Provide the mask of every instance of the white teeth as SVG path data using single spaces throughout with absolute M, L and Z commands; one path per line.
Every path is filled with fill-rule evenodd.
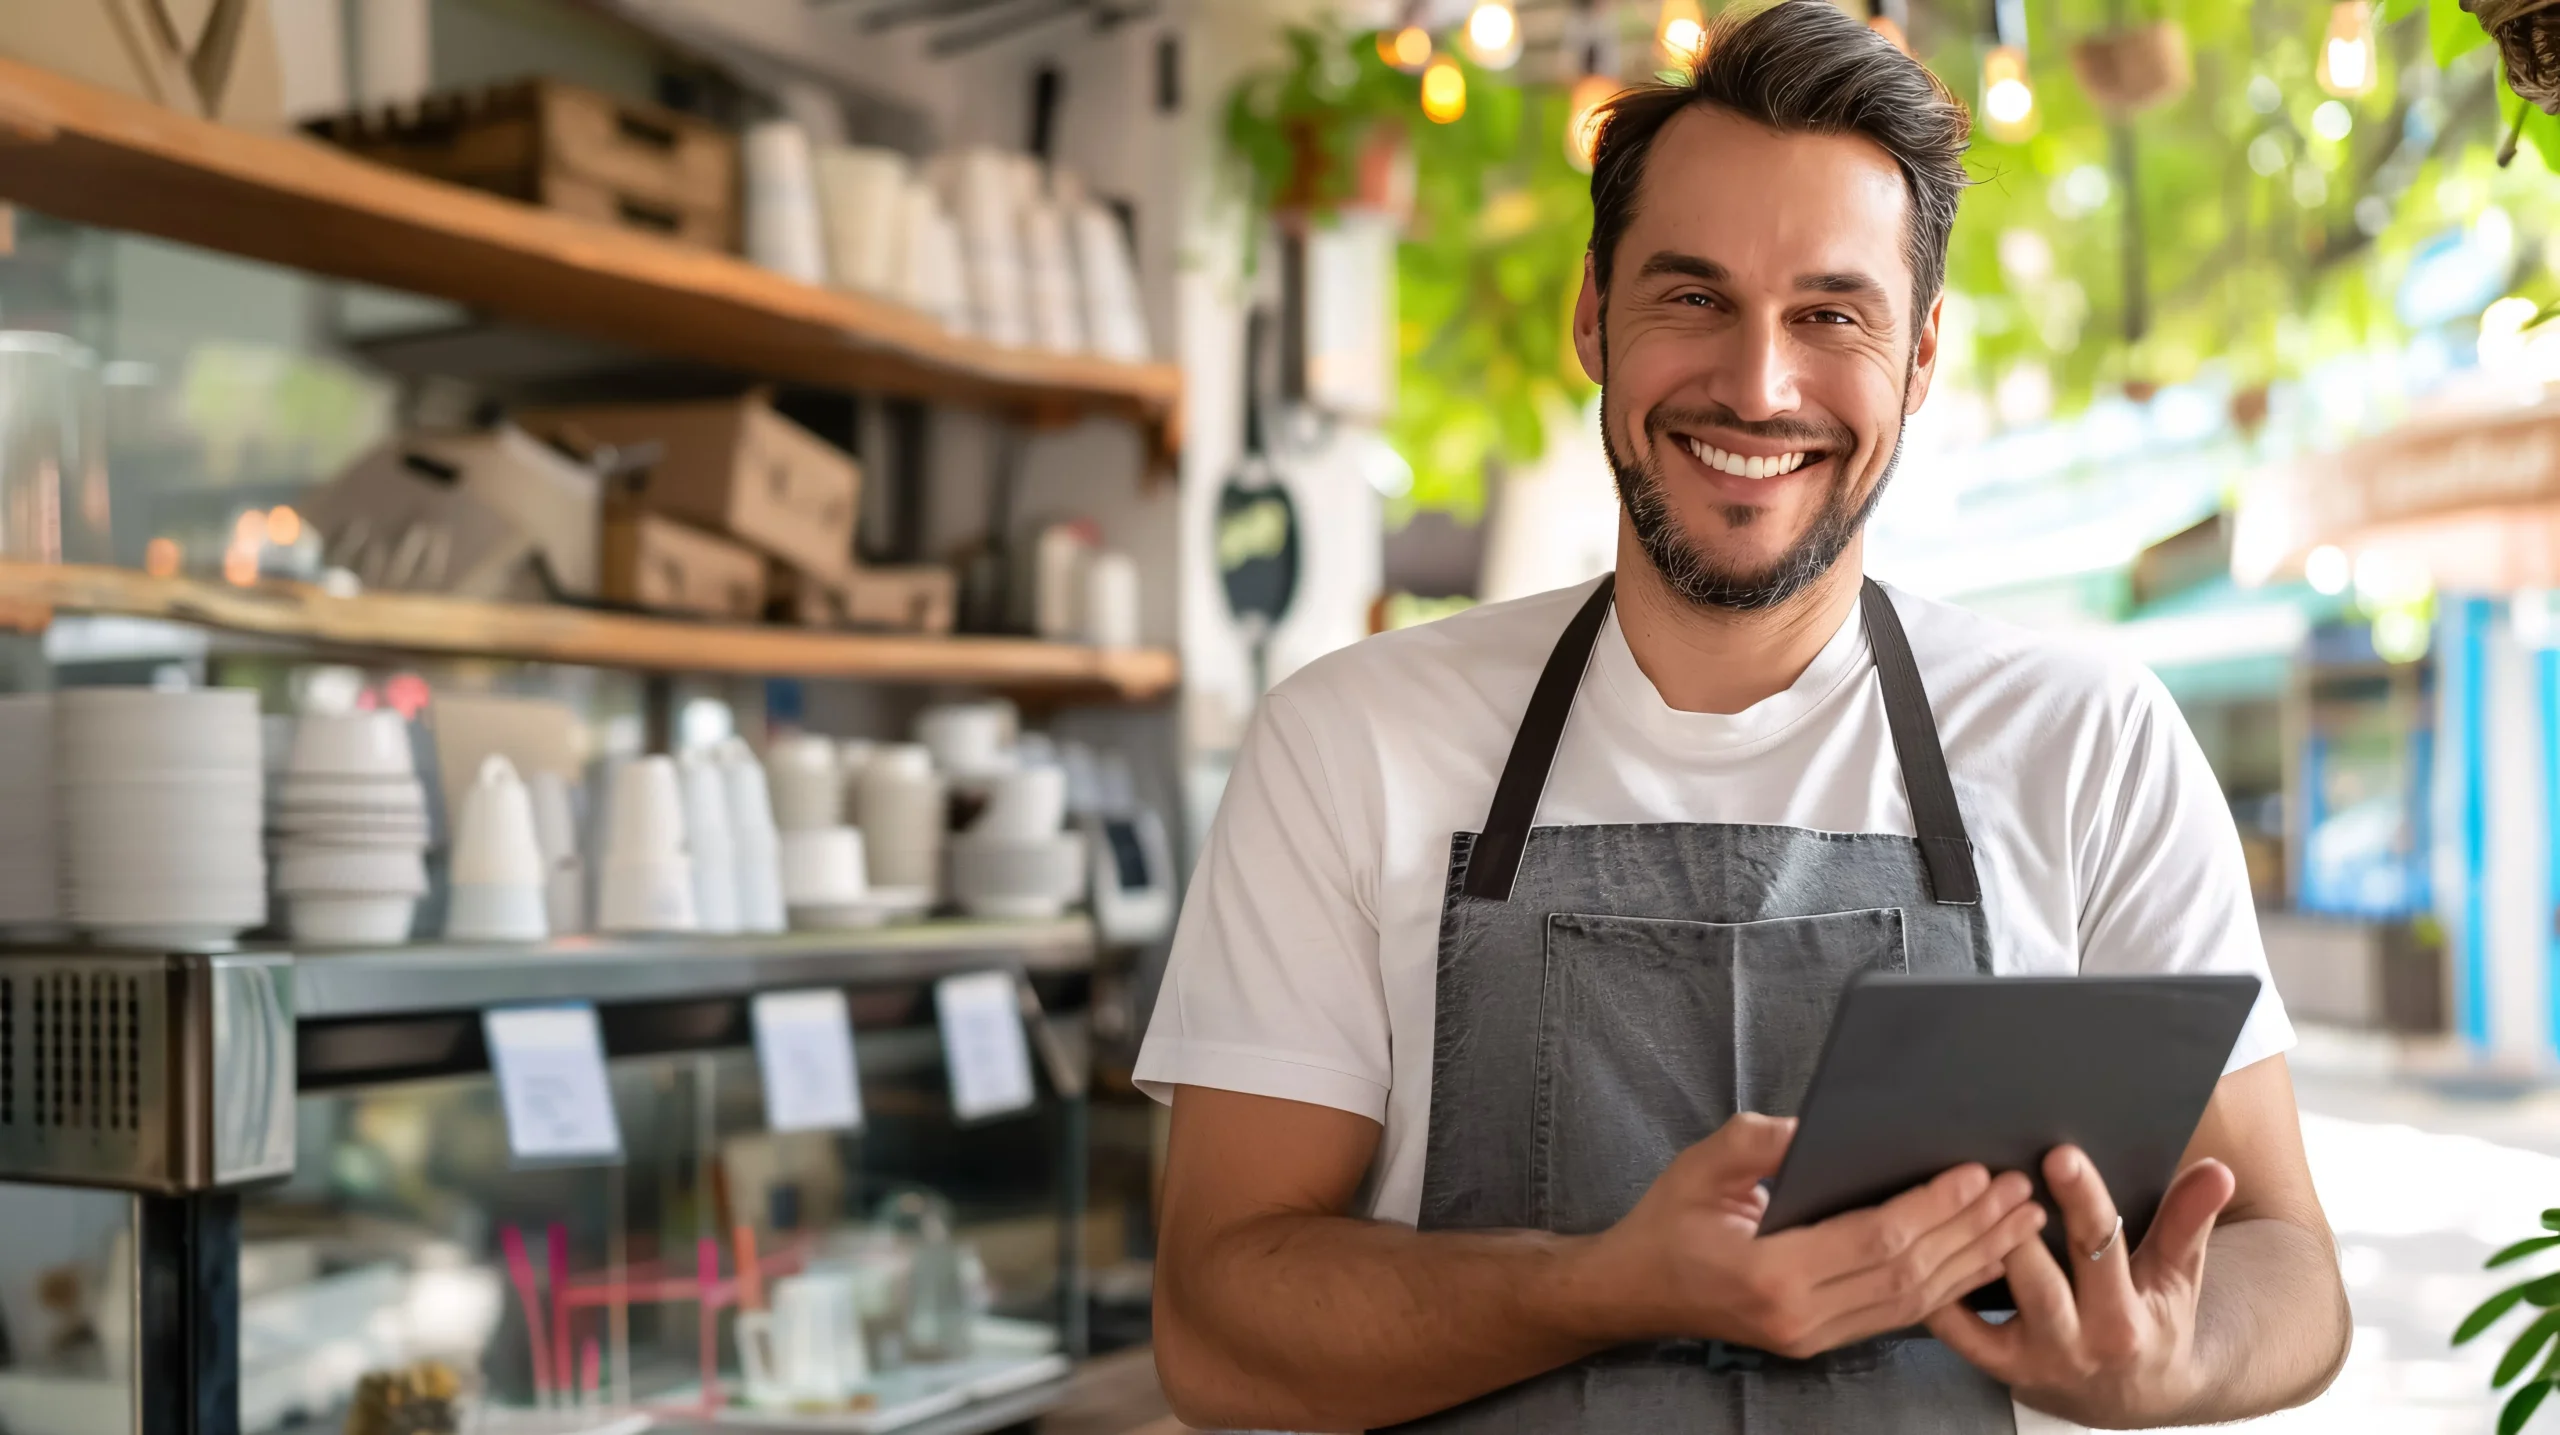
M 1776 477 L 1791 473 L 1808 462 L 1804 452 L 1792 452 L 1772 457 L 1747 457 L 1730 453 L 1693 438 L 1683 440 L 1701 462 L 1721 472 L 1749 479 Z

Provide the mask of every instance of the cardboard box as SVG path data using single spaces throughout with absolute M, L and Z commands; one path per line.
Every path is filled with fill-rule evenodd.
M 275 21 L 265 0 L 59 0 L 55 3 L 0 3 L 0 55 L 100 87 L 143 98 L 189 115 L 264 133 L 283 129 L 283 81 Z
M 950 634 L 956 624 L 957 576 L 952 569 L 936 566 L 882 568 L 857 567 L 842 583 L 846 626 L 938 635 Z
M 768 572 L 768 616 L 776 620 L 819 629 L 864 629 L 940 635 L 951 632 L 956 614 L 957 575 L 942 567 L 856 568 L 843 575 L 811 575 L 775 563 Z
M 733 248 L 737 200 L 736 137 L 706 121 L 653 104 L 629 101 L 555 80 L 537 78 L 479 89 L 438 94 L 408 105 L 329 116 L 307 126 L 313 133 L 377 162 L 611 223 L 724 249 Z
M 610 510 L 603 536 L 601 571 L 603 597 L 631 604 L 647 609 L 745 621 L 759 620 L 764 608 L 764 560 L 746 548 L 656 514 L 617 506 Z
M 618 447 L 659 444 L 662 456 L 631 487 L 639 507 L 728 535 L 807 573 L 824 577 L 849 573 L 862 474 L 852 457 L 775 412 L 760 394 L 734 400 L 664 405 L 625 405 L 539 410 L 519 415 L 518 422 L 579 452 L 601 443 Z
M 532 600 L 596 596 L 600 482 L 592 471 L 510 424 L 486 430 L 406 433 L 380 444 L 307 499 L 303 513 L 322 534 L 328 561 L 355 571 L 369 587 L 437 591 L 465 597 Z M 524 567 L 537 554 L 549 573 L 548 585 Z

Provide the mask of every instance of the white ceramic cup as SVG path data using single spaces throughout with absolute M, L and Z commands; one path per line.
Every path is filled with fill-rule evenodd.
M 858 799 L 858 821 L 865 835 L 873 883 L 881 887 L 939 889 L 939 855 L 947 819 L 945 786 L 926 748 L 912 744 L 890 744 L 877 749 L 865 772 Z
M 689 933 L 698 929 L 691 862 L 680 854 L 672 858 L 627 862 L 608 861 L 600 874 L 596 922 L 598 931 L 617 933 Z
M 295 895 L 287 898 L 288 929 L 294 941 L 329 946 L 382 946 L 407 940 L 415 904 L 412 897 L 371 895 Z
M 787 733 L 773 739 L 766 750 L 765 765 L 770 804 L 777 826 L 782 830 L 829 828 L 843 822 L 843 815 L 835 744 L 826 736 L 810 733 Z
M 445 935 L 449 940 L 467 942 L 538 942 L 550 935 L 546 890 L 543 885 L 456 883 L 452 886 L 446 914 Z
M 867 1354 L 854 1281 L 848 1272 L 816 1271 L 780 1278 L 773 1283 L 770 1311 L 741 1313 L 737 1321 L 737 1337 L 750 1400 L 765 1407 L 840 1403 L 868 1374 Z
M 1017 842 L 1035 841 L 1056 835 L 1063 829 L 1067 806 L 1067 776 L 1063 767 L 1044 765 L 1023 767 L 995 778 L 989 786 L 987 803 L 969 829 L 970 837 Z
M 685 866 L 685 820 L 680 780 L 674 762 L 665 756 L 646 756 L 620 763 L 614 772 L 604 864 L 606 869 L 668 863 Z
M 1125 553 L 1113 551 L 1096 554 L 1086 563 L 1083 576 L 1082 635 L 1085 642 L 1108 650 L 1138 647 L 1140 636 L 1139 572 L 1135 559 Z
M 405 720 L 390 710 L 370 710 L 336 714 L 308 713 L 297 722 L 288 770 L 294 777 L 336 776 L 395 778 L 414 776 L 414 759 Z
M 741 923 L 734 843 L 730 826 L 726 783 L 719 765 L 707 751 L 688 754 L 682 761 L 683 792 L 689 857 L 692 863 L 698 929 L 707 933 L 726 934 L 739 932 Z
M 916 720 L 916 737 L 931 754 L 934 765 L 947 774 L 977 774 L 1005 767 L 1014 721 L 1013 709 L 1001 702 L 972 702 L 942 705 L 924 710 Z
M 861 832 L 851 827 L 840 826 L 821 829 L 789 831 L 781 835 L 781 883 L 786 905 L 793 907 L 842 905 L 860 902 L 868 888 L 865 843 Z
M 720 745 L 719 758 L 727 796 L 740 930 L 753 933 L 776 933 L 787 929 L 787 915 L 780 882 L 779 834 L 774 820 L 764 770 L 741 739 L 732 738 Z
M 1082 833 L 1068 832 L 1032 842 L 995 841 L 964 837 L 952 843 L 949 853 L 953 897 L 969 915 L 986 919 L 1025 920 L 1052 918 L 1062 914 L 1085 889 L 1086 853 Z
M 471 787 L 466 791 L 454 830 L 451 877 L 455 885 L 508 886 L 539 890 L 545 881 L 546 869 L 531 796 L 507 757 L 493 752 L 485 758 Z
M 557 772 L 536 772 L 528 788 L 544 864 L 546 925 L 552 934 L 580 933 L 586 928 L 584 867 L 578 850 L 575 805 L 568 782 Z

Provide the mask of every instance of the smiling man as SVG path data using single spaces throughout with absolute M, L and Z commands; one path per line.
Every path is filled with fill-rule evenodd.
M 2064 1147 L 2040 1171 L 2063 1214 L 2069 1270 L 2048 1253 L 2025 1174 L 1960 1167 L 1877 1207 L 1768 1237 L 1757 1226 L 1841 989 L 1859 973 L 2265 973 L 2240 849 L 2215 781 L 2167 695 L 2150 676 L 1864 580 L 1861 533 L 1934 372 L 1946 244 L 1964 181 L 1965 111 L 1925 70 L 1824 0 L 1792 0 L 1715 28 L 1691 83 L 1621 97 L 1600 139 L 1577 349 L 1602 391 L 1602 432 L 1624 510 L 1612 576 L 1370 641 L 1313 665 L 1270 694 L 1247 742 L 1192 886 L 1138 1079 L 1174 1106 L 1158 1265 L 1157 1362 L 1177 1412 L 1196 1425 L 1335 1430 L 1402 1423 L 1446 1431 L 1962 1432 L 2205 1424 L 2308 1400 L 2343 1360 L 2347 1313 L 2282 1057 L 2292 1034 L 2271 986 L 2258 999 L 2172 1189 L 2137 1247 L 2088 1161 Z M 1960 1297 L 2005 1275 L 2019 1313 L 1993 1324 Z

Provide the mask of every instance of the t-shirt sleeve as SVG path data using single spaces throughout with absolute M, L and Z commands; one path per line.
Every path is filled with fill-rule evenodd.
M 1243 744 L 1185 899 L 1160 994 L 1134 1072 L 1138 1087 L 1165 1102 L 1176 1085 L 1195 1085 L 1325 1105 L 1383 1121 L 1391 1073 L 1387 1014 L 1373 910 L 1359 896 L 1350 852 L 1313 731 L 1284 690 L 1267 696 Z
M 2086 974 L 2245 973 L 2259 976 L 2262 988 L 2226 1065 L 2226 1074 L 2290 1049 L 2296 1037 L 2269 974 L 2238 830 L 2214 772 L 2166 689 L 2148 672 L 2142 674 L 2125 723 L 2114 790 L 2101 796 L 2102 808 L 2082 848 L 2091 862 L 2080 921 L 2081 969 Z

